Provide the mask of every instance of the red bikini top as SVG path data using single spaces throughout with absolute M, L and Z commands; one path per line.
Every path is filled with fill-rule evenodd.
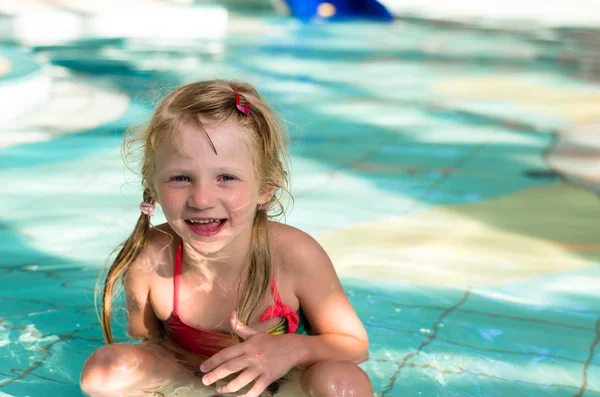
M 208 357 L 212 356 L 221 350 L 234 344 L 234 341 L 231 334 L 212 330 L 197 328 L 187 324 L 181 320 L 178 314 L 178 300 L 182 258 L 182 245 L 180 244 L 177 251 L 175 263 L 173 280 L 174 284 L 173 310 L 169 318 L 163 322 L 163 327 L 167 338 L 181 347 L 191 352 Z M 294 333 L 298 329 L 299 321 L 299 317 L 297 313 L 289 307 L 283 303 L 276 287 L 274 279 L 271 279 L 271 289 L 275 302 L 271 307 L 266 310 L 260 320 L 261 322 L 278 317 L 283 317 L 287 322 L 287 333 Z

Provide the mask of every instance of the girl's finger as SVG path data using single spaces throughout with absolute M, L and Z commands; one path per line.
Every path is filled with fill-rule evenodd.
M 210 372 L 206 374 L 202 377 L 202 381 L 204 385 L 209 385 L 230 375 L 242 371 L 248 367 L 247 361 L 242 358 L 238 358 L 226 362 Z
M 234 393 L 247 385 L 257 378 L 260 374 L 260 372 L 254 369 L 247 369 L 234 379 L 226 385 L 216 390 L 220 393 Z
M 263 375 L 256 380 L 256 381 L 252 388 L 245 394 L 238 397 L 259 397 L 262 392 L 268 387 L 271 382 L 271 381 L 266 379 Z
M 234 359 L 241 356 L 244 353 L 242 349 L 241 344 L 238 344 L 224 349 L 214 355 L 205 361 L 200 365 L 200 370 L 205 373 L 211 371 L 226 362 Z

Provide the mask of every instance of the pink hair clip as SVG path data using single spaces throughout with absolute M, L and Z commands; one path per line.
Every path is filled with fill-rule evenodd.
M 155 210 L 155 206 L 154 204 L 150 204 L 145 202 L 141 202 L 139 206 L 140 212 L 146 215 L 151 217 L 154 216 Z
M 236 106 L 239 111 L 247 115 L 251 114 L 250 113 L 249 103 L 248 102 L 244 96 L 242 96 L 235 91 L 234 90 L 236 102 Z

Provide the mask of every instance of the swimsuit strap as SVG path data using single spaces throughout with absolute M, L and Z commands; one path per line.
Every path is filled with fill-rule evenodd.
M 173 307 L 173 312 L 178 313 L 178 301 L 179 289 L 181 269 L 182 259 L 182 244 L 179 244 L 175 260 L 174 272 L 173 279 L 174 286 Z
M 275 301 L 275 305 L 281 304 L 282 303 L 281 298 L 277 289 L 275 281 L 275 277 L 273 276 L 271 280 L 271 291 L 273 295 Z

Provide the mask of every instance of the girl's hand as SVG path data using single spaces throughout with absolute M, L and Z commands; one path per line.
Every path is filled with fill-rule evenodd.
M 258 331 L 238 322 L 235 310 L 230 317 L 232 327 L 244 341 L 221 351 L 207 360 L 200 367 L 200 371 L 209 373 L 203 376 L 202 381 L 206 386 L 235 373 L 240 372 L 242 373 L 226 385 L 218 389 L 218 393 L 231 393 L 236 392 L 253 381 L 255 382 L 252 388 L 243 397 L 257 397 L 273 382 L 288 373 L 295 365 L 295 350 L 289 338 L 284 335 L 271 335 L 264 332 Z

